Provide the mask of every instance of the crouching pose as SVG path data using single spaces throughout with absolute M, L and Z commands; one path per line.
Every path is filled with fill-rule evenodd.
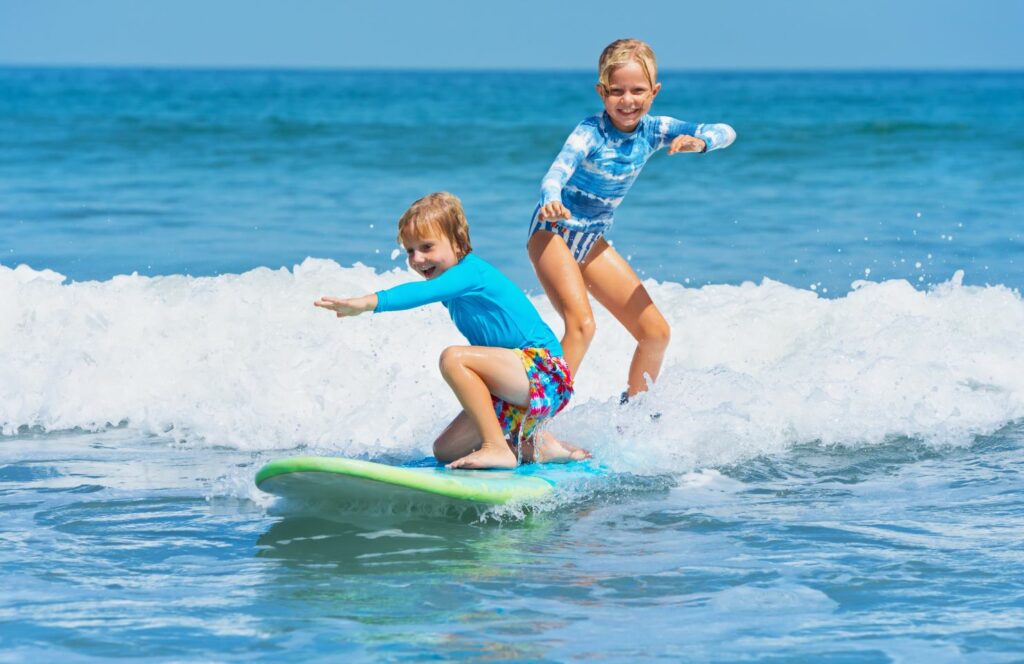
M 426 279 L 355 298 L 322 297 L 314 306 L 334 311 L 339 318 L 371 311 L 382 312 L 408 309 L 440 301 L 470 345 L 449 347 L 441 353 L 440 370 L 464 409 L 434 441 L 434 455 L 451 468 L 515 468 L 520 457 L 525 461 L 561 462 L 588 457 L 590 453 L 560 441 L 547 432 L 540 432 L 537 425 L 563 409 L 573 394 L 572 376 L 562 356 L 562 346 L 525 295 L 501 272 L 472 253 L 468 225 L 459 198 L 440 191 L 417 200 L 399 219 L 398 240 L 407 252 L 410 267 Z

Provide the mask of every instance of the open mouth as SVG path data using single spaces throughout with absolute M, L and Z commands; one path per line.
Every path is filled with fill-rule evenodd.
M 421 269 L 420 271 L 423 276 L 429 278 L 436 272 L 436 266 L 432 266 L 430 267 Z

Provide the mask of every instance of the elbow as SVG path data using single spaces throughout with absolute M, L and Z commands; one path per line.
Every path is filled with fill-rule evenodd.
M 737 135 L 733 127 L 727 124 L 720 125 L 722 134 L 720 147 L 723 148 L 730 146 L 735 140 Z

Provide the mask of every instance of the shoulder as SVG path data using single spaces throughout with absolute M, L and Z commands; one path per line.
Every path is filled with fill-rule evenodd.
M 465 269 L 478 273 L 485 272 L 500 272 L 496 267 L 476 254 L 474 251 L 465 256 L 460 265 L 465 266 Z
M 605 134 L 601 116 L 596 115 L 583 119 L 574 129 L 567 142 L 575 149 L 586 152 L 594 147 L 604 141 Z
M 577 135 L 596 138 L 604 134 L 604 124 L 600 115 L 597 115 L 586 118 L 577 124 L 573 131 L 573 135 Z
M 492 283 L 497 282 L 510 281 L 502 271 L 487 261 L 481 258 L 474 253 L 470 253 L 461 261 L 460 266 L 464 266 L 466 270 L 471 272 L 486 281 Z
M 589 130 L 600 131 L 603 125 L 602 116 L 601 114 L 596 114 L 582 120 L 577 126 L 577 128 L 586 128 Z
M 471 251 L 460 261 L 456 267 L 463 273 L 475 275 L 479 275 L 497 271 L 495 267 Z

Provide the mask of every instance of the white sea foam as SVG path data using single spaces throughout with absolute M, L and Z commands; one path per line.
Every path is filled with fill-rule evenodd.
M 69 283 L 53 271 L 0 267 L 0 429 L 9 436 L 23 427 L 101 429 L 114 423 L 199 444 L 266 450 L 308 445 L 342 454 L 429 455 L 432 439 L 459 407 L 437 372 L 437 358 L 443 347 L 464 342 L 439 304 L 413 311 L 340 320 L 311 305 L 320 294 L 362 294 L 416 278 L 404 269 L 380 274 L 362 265 L 344 268 L 328 260 L 308 259 L 290 271 L 262 269 L 210 278 L 118 276 L 108 281 Z M 598 332 L 578 381 L 575 402 L 553 425 L 554 431 L 595 450 L 610 467 L 638 472 L 693 469 L 776 451 L 798 442 L 875 444 L 897 435 L 958 445 L 1024 416 L 1024 305 L 1018 293 L 1002 286 L 965 287 L 958 276 L 926 293 L 902 281 L 862 284 L 837 300 L 772 281 L 691 289 L 676 283 L 646 283 L 672 325 L 673 337 L 662 379 L 651 393 L 621 408 L 617 403 L 634 343 L 604 310 L 597 307 Z M 545 297 L 532 298 L 557 333 L 562 327 Z

